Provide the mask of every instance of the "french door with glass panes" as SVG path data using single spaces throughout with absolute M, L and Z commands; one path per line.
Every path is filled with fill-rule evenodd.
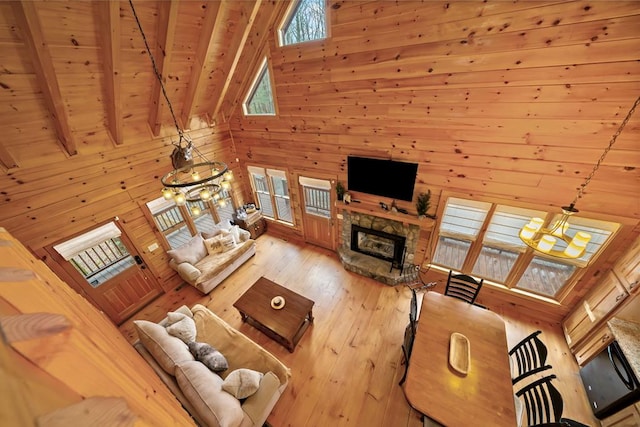
M 334 231 L 331 204 L 331 181 L 299 176 L 299 181 L 302 197 L 302 214 L 304 229 L 304 237 L 306 242 L 332 250 L 334 249 Z
M 110 222 L 57 244 L 45 248 L 56 265 L 50 265 L 59 276 L 101 310 L 117 325 L 125 321 L 162 292 L 161 288 L 146 266 L 130 240 L 115 222 Z

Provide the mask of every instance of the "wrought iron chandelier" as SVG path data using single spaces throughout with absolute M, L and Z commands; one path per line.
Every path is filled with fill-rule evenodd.
M 215 200 L 222 206 L 226 203 L 219 193 L 223 189 L 227 190 L 231 188 L 232 173 L 224 162 L 218 161 L 209 161 L 194 145 L 189 135 L 180 128 L 174 111 L 165 89 L 162 77 L 159 71 L 134 7 L 132 0 L 128 0 L 142 37 L 147 52 L 152 64 L 154 73 L 160 85 L 161 90 L 170 112 L 179 138 L 177 143 L 172 143 L 175 147 L 171 155 L 173 170 L 162 177 L 161 182 L 163 186 L 162 195 L 167 200 L 172 200 L 179 206 L 184 205 L 188 202 Z M 193 206 L 192 210 L 195 215 L 200 213 L 200 207 Z
M 569 230 L 569 218 L 579 212 L 574 206 L 582 196 L 587 186 L 633 114 L 640 101 L 640 97 L 638 97 L 615 133 L 591 172 L 580 187 L 573 201 L 567 206 L 562 207 L 562 216 L 549 227 L 545 226 L 543 218 L 534 218 L 520 230 L 519 237 L 523 242 L 536 251 L 555 257 L 573 259 L 581 257 L 584 253 L 588 243 L 591 239 L 591 235 L 583 231 L 576 232 L 572 237 L 567 234 Z

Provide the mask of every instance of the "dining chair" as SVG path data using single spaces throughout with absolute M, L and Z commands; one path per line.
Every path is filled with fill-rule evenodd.
M 558 425 L 562 425 L 563 399 L 559 392 L 551 382 L 557 376 L 552 374 L 524 386 L 514 394 L 523 404 L 525 418 L 527 422 L 526 427 Z M 525 425 L 519 423 L 522 421 L 518 419 L 518 425 Z
M 454 274 L 450 269 L 444 295 L 454 297 L 469 303 L 470 304 L 474 304 L 480 290 L 483 284 L 483 279 L 478 280 L 466 274 Z
M 532 333 L 523 339 L 509 350 L 509 358 L 511 370 L 512 384 L 514 384 L 530 375 L 538 373 L 553 368 L 546 363 L 548 351 L 546 345 L 540 340 L 539 336 L 542 332 L 539 330 Z

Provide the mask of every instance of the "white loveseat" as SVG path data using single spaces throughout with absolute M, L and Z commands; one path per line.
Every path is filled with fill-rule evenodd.
M 176 270 L 182 279 L 206 294 L 210 292 L 239 267 L 256 253 L 256 245 L 254 240 L 250 238 L 250 233 L 241 229 L 236 225 L 228 224 L 224 226 L 218 226 L 209 232 L 199 233 L 188 242 L 177 248 L 166 252 L 170 258 L 169 265 Z
M 134 323 L 140 339 L 133 345 L 150 365 L 199 425 L 209 427 L 262 427 L 274 407 L 288 384 L 291 374 L 290 369 L 269 352 L 246 336 L 232 327 L 205 306 L 197 304 L 191 310 L 185 306 L 180 307 L 176 312 L 185 314 L 194 320 L 196 331 L 196 341 L 214 346 L 226 359 L 229 368 L 221 372 L 214 373 L 199 361 L 195 360 L 188 347 L 182 340 L 170 334 L 165 327 L 169 323 L 166 317 L 160 324 L 137 319 Z M 264 374 L 248 397 L 240 399 L 226 391 L 225 383 L 234 371 L 248 369 Z

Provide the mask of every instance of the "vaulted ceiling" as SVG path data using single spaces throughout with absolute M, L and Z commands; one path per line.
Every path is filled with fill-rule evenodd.
M 640 3 L 636 1 L 501 1 L 468 2 L 328 0 L 328 39 L 281 47 L 275 33 L 291 2 L 274 0 L 170 1 L 132 0 L 180 126 L 186 128 L 208 154 L 223 159 L 240 173 L 245 165 L 256 164 L 287 170 L 293 183 L 297 174 L 346 181 L 346 157 L 353 154 L 419 162 L 416 193 L 432 189 L 434 208 L 445 193 L 514 203 L 551 211 L 571 201 L 640 92 Z M 157 82 L 129 1 L 32 1 L 0 2 L 0 199 L 0 224 L 33 249 L 81 231 L 118 214 L 130 218 L 143 248 L 157 240 L 141 206 L 159 195 L 159 177 L 168 171 L 175 126 Z M 636 112 L 597 172 L 577 207 L 588 217 L 622 222 L 624 230 L 589 273 L 596 277 L 640 234 L 640 112 Z M 269 62 L 277 112 L 276 116 L 244 116 L 241 104 L 264 56 Z M 291 188 L 296 223 L 288 232 L 303 235 L 297 189 Z M 155 254 L 159 272 L 167 261 Z M 399 206 L 413 212 L 413 204 Z
M 123 144 L 127 138 L 138 138 L 145 126 L 149 126 L 154 135 L 160 135 L 162 125 L 172 127 L 174 123 L 157 81 L 129 1 L 23 2 L 1 2 L 0 46 L 2 50 L 2 68 L 0 72 L 3 139 L 0 143 L 0 163 L 7 169 L 54 162 L 81 152 L 87 154 Z M 223 120 L 234 111 L 244 82 L 250 78 L 246 65 L 253 63 L 268 28 L 289 2 L 242 1 L 146 1 L 134 0 L 133 5 L 155 60 L 156 69 L 164 78 L 165 89 L 181 128 L 199 127 Z

